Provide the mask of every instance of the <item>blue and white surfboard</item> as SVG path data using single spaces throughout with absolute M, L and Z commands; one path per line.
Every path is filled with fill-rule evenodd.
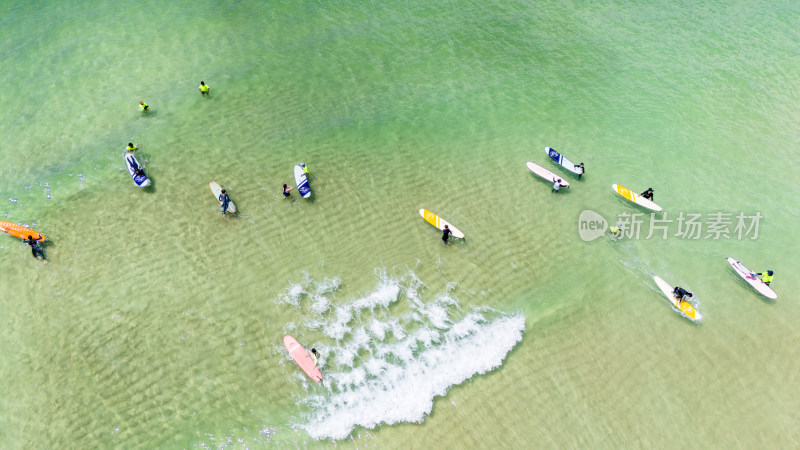
M 139 164 L 132 152 L 126 152 L 125 159 L 128 170 L 135 184 L 140 187 L 145 187 L 150 185 L 151 181 L 147 177 L 144 172 L 144 168 Z M 140 174 L 136 174 L 136 170 L 140 170 Z
M 308 198 L 311 196 L 311 192 L 310 187 L 307 176 L 300 164 L 294 165 L 294 174 L 298 191 L 302 198 Z
M 554 161 L 568 170 L 576 174 L 582 174 L 583 172 L 581 168 L 577 166 L 562 155 L 554 149 L 549 147 L 545 147 L 545 151 Z

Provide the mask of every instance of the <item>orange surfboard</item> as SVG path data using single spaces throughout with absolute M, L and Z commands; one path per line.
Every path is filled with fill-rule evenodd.
M 17 224 L 10 222 L 4 221 L 0 221 L 0 230 L 12 236 L 22 239 L 27 239 L 29 235 L 34 239 L 41 237 L 43 241 L 47 238 L 35 231 Z
M 319 382 L 323 380 L 319 369 L 316 365 L 313 359 L 305 349 L 298 343 L 296 339 L 289 335 L 285 335 L 283 340 L 284 344 L 290 355 L 300 368 L 313 380 Z

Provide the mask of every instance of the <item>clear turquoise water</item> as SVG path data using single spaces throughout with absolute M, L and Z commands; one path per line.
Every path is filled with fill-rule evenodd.
M 790 176 L 798 167 L 798 36 L 794 26 L 800 9 L 794 2 L 757 2 L 692 4 L 521 2 L 402 3 L 313 2 L 279 5 L 250 2 L 10 3 L 0 5 L 1 102 L 0 219 L 27 224 L 49 237 L 46 266 L 31 258 L 27 247 L 7 235 L 0 243 L 2 286 L 0 441 L 3 447 L 329 447 L 432 448 L 446 443 L 474 447 L 789 447 L 798 445 L 797 277 L 792 274 L 797 250 L 797 189 Z M 617 214 L 643 212 L 610 191 L 612 182 L 640 191 L 652 185 L 670 220 L 683 213 L 761 213 L 758 239 L 580 240 L 576 226 L 580 212 L 591 208 L 613 223 Z M 671 309 L 652 281 L 653 273 L 695 292 L 704 321 L 693 324 Z M 311 384 L 280 345 L 284 333 L 321 350 L 324 384 Z M 776 303 L 760 299 L 723 261 L 732 255 L 754 270 L 775 269 Z M 312 200 L 283 200 L 279 190 L 300 160 L 311 167 Z M 136 142 L 154 187 L 143 191 L 133 185 L 121 159 L 126 142 Z M 438 232 L 418 217 L 418 208 L 434 210 L 466 233 L 468 239 L 443 247 Z M 573 187 L 556 195 L 524 167 L 530 160 L 570 179 Z M 588 166 L 582 181 L 572 178 L 543 155 L 547 145 Z M 228 189 L 241 214 L 223 220 L 207 186 L 214 179 Z M 195 90 L 202 79 L 213 88 L 207 99 Z M 152 106 L 148 115 L 138 113 L 139 98 Z

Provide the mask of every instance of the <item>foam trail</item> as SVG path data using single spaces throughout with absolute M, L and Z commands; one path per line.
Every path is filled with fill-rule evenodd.
M 342 390 L 330 396 L 315 396 L 308 400 L 315 412 L 308 423 L 299 425 L 315 439 L 331 438 L 336 440 L 346 438 L 356 426 L 372 428 L 382 423 L 389 424 L 400 422 L 421 422 L 432 410 L 434 398 L 445 394 L 449 388 L 479 374 L 485 373 L 500 366 L 508 353 L 521 340 L 526 323 L 522 314 L 498 318 L 489 322 L 480 313 L 471 313 L 445 331 L 422 328 L 395 344 L 384 347 L 357 368 L 345 373 L 325 374 Z M 404 362 L 398 365 L 389 363 L 382 357 L 390 353 Z M 414 351 L 421 343 L 425 347 L 420 353 Z

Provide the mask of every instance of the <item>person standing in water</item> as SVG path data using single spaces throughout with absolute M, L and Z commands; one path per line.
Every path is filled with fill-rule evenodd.
M 290 197 L 290 192 L 293 188 L 293 187 L 286 185 L 288 184 L 283 184 L 283 196 L 286 198 Z
M 579 170 L 580 168 L 580 173 L 578 175 L 579 180 L 585 172 L 584 163 L 582 162 L 577 166 L 576 166 Z
M 444 225 L 442 239 L 445 245 L 447 245 L 450 233 L 451 235 L 452 233 L 452 231 L 450 230 L 448 225 Z
M 146 112 L 149 108 L 149 106 L 141 100 L 140 101 L 139 103 L 141 112 Z
M 210 87 L 206 85 L 202 80 L 200 83 L 199 89 L 201 95 L 208 95 L 210 91 Z
M 680 301 L 684 301 L 686 297 L 691 298 L 693 297 L 693 294 L 680 287 L 676 286 L 673 292 L 677 301 L 678 300 L 679 303 Z
M 133 143 L 129 143 L 126 149 L 127 152 L 132 152 L 136 150 L 137 150 L 137 146 L 133 145 Z
M 761 279 L 762 282 L 768 286 L 769 286 L 770 283 L 773 277 L 774 272 L 771 270 L 767 270 L 766 274 L 762 273 L 756 273 L 756 275 L 764 275 Z
M 559 190 L 561 186 L 561 179 L 554 178 L 553 181 L 554 182 L 553 187 L 552 193 L 557 193 Z
M 36 240 L 30 235 L 28 235 L 28 238 L 23 240 L 23 242 L 30 246 L 32 251 L 32 257 L 43 260 L 44 262 L 48 262 L 47 261 L 43 252 L 39 244 L 40 241 L 44 240 L 43 236 L 39 236 Z
M 310 354 L 314 362 L 315 366 L 317 365 L 317 362 L 320 355 L 319 354 L 314 347 L 313 349 L 312 347 Z
M 219 198 L 220 203 L 221 201 L 221 213 L 224 217 L 226 215 L 228 206 L 229 200 L 228 194 L 227 194 L 225 189 L 222 189 Z

